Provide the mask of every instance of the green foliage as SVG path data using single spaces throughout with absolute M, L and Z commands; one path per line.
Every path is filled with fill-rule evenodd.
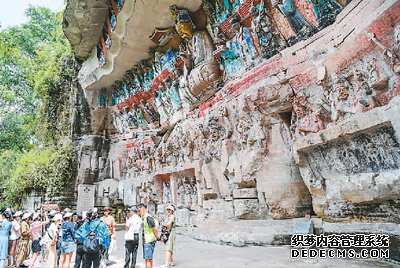
M 30 191 L 51 194 L 58 193 L 72 178 L 72 144 L 70 136 L 70 110 L 71 88 L 70 84 L 74 74 L 72 50 L 62 31 L 62 15 L 53 13 L 49 9 L 30 6 L 26 11 L 29 21 L 22 25 L 0 30 L 0 199 L 0 204 L 10 204 L 17 206 Z
M 14 162 L 13 170 L 5 181 L 5 189 L 6 194 L 3 198 L 5 204 L 13 204 L 14 206 L 20 204 L 24 197 L 30 192 L 53 194 L 62 191 L 63 187 L 69 182 L 72 175 L 71 172 L 71 162 L 72 148 L 69 144 L 58 147 L 35 148 L 26 153 L 18 155 L 15 158 L 16 162 Z

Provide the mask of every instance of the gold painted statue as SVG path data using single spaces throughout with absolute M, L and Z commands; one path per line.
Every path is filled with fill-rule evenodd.
M 193 33 L 195 29 L 195 26 L 191 18 L 188 10 L 186 9 L 178 9 L 176 5 L 172 5 L 168 8 L 170 8 L 171 17 L 175 22 L 175 27 L 178 34 L 183 38 L 187 40 L 191 40 L 193 36 Z

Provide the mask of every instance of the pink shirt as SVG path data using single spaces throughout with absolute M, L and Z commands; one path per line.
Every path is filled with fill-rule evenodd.
M 37 240 L 41 237 L 42 231 L 42 222 L 40 221 L 33 221 L 31 225 L 31 230 L 32 240 Z

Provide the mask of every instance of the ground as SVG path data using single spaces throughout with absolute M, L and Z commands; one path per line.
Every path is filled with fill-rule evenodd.
M 310 259 L 290 259 L 290 247 L 235 247 L 220 245 L 198 241 L 182 236 L 178 235 L 176 243 L 175 260 L 175 267 L 190 268 L 225 268 L 262 267 L 276 268 L 287 267 L 299 267 L 318 268 L 335 267 L 367 268 L 390 267 L 399 267 L 392 264 L 385 262 L 370 260 L 353 260 L 331 259 L 320 260 Z M 117 262 L 109 267 L 118 268 L 123 267 L 124 251 L 123 233 L 119 231 L 117 239 L 117 249 L 110 260 Z M 163 265 L 165 256 L 165 248 L 162 243 L 157 243 L 154 260 L 155 268 L 159 268 Z M 142 258 L 142 250 L 139 246 L 137 268 L 144 268 L 144 262 Z
M 337 259 L 290 259 L 290 247 L 263 247 L 259 246 L 239 247 L 235 247 L 198 241 L 178 234 L 176 243 L 175 260 L 175 267 L 180 268 L 230 268 L 257 267 L 280 268 L 286 267 L 295 268 L 331 268 L 343 267 L 354 268 L 379 268 L 398 267 L 400 266 L 377 260 L 359 260 Z M 108 268 L 122 268 L 124 264 L 124 248 L 123 231 L 117 231 L 117 249 L 111 255 L 110 259 L 112 263 Z M 164 265 L 165 252 L 165 248 L 163 244 L 157 243 L 154 257 L 154 268 L 160 268 Z M 136 268 L 144 268 L 144 261 L 142 257 L 142 245 L 139 248 Z M 34 267 L 46 267 L 38 264 Z

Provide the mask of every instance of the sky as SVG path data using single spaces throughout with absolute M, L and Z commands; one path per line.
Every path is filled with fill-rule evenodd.
M 9 26 L 18 25 L 27 21 L 27 19 L 25 15 L 25 11 L 29 5 L 37 6 L 41 6 L 49 8 L 53 11 L 59 11 L 63 10 L 65 5 L 63 0 L 13 0 L 9 1 L 5 1 L 0 9 L 0 23 L 3 29 Z

